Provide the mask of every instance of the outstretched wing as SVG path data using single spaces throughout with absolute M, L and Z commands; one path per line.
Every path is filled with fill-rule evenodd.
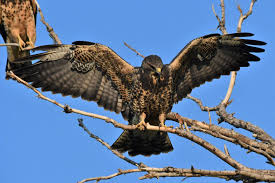
M 51 91 L 54 93 L 60 93 L 64 95 L 70 95 L 74 97 L 81 97 L 86 100 L 95 101 L 101 106 L 108 110 L 114 111 L 118 113 L 127 110 L 125 105 L 128 101 L 128 90 L 132 83 L 131 76 L 134 71 L 134 67 L 130 65 L 109 48 L 103 45 L 89 42 L 78 42 L 73 45 L 47 45 L 34 48 L 33 51 L 41 50 L 46 52 L 41 53 L 17 60 L 16 62 L 25 62 L 39 59 L 40 61 L 33 64 L 33 65 L 14 70 L 14 73 L 28 82 L 31 82 L 34 87 L 42 88 L 42 91 Z
M 174 88 L 176 91 L 174 97 L 174 101 L 175 103 L 184 98 L 188 94 L 192 91 L 192 89 L 199 86 L 207 81 L 210 81 L 223 75 L 228 75 L 232 71 L 238 71 L 242 67 L 249 67 L 249 61 L 260 61 L 259 57 L 252 54 L 249 52 L 264 52 L 264 49 L 256 47 L 250 46 L 248 45 L 263 45 L 267 44 L 261 41 L 244 39 L 236 38 L 239 37 L 243 37 L 254 36 L 250 33 L 236 33 L 225 35 L 213 34 L 204 36 L 196 39 L 192 41 L 187 45 L 181 51 L 173 60 L 168 66 L 174 79 Z

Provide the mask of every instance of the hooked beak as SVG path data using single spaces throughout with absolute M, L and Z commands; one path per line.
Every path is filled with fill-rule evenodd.
M 156 72 L 160 75 L 162 70 L 162 68 L 156 68 Z

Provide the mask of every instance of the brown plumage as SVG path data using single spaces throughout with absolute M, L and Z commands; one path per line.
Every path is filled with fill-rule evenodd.
M 19 58 L 29 56 L 29 51 L 23 51 L 24 48 L 29 47 L 33 47 L 36 39 L 36 19 L 37 9 L 36 4 L 34 0 L 0 0 L 0 7 L 1 11 L 0 18 L 0 33 L 4 39 L 5 43 L 19 43 L 20 47 L 11 46 L 7 46 L 8 56 L 6 68 L 6 71 L 10 70 L 15 68 L 22 67 L 22 64 L 14 64 L 13 61 Z M 24 66 L 32 64 L 30 63 L 24 63 L 23 67 Z
M 208 81 L 218 78 L 222 75 L 227 75 L 232 71 L 236 71 L 243 67 L 249 66 L 249 61 L 260 61 L 258 57 L 249 52 L 263 52 L 264 49 L 248 45 L 265 45 L 265 42 L 236 38 L 251 36 L 254 34 L 248 33 L 237 33 L 225 35 L 213 34 L 195 39 L 185 46 L 179 54 L 174 58 L 170 64 L 163 65 L 161 58 L 155 55 L 150 55 L 143 60 L 141 67 L 133 67 L 121 58 L 113 51 L 109 48 L 103 45 L 89 42 L 74 42 L 74 45 L 51 45 L 41 46 L 33 49 L 32 51 L 41 50 L 45 52 L 34 55 L 21 59 L 15 62 L 21 63 L 39 59 L 40 61 L 32 65 L 13 71 L 19 76 L 26 81 L 31 82 L 34 87 L 41 87 L 43 91 L 51 91 L 55 93 L 77 97 L 81 96 L 83 99 L 95 101 L 106 109 L 118 113 L 122 113 L 123 117 L 131 124 L 138 124 L 140 129 L 129 131 L 124 131 L 111 147 L 121 152 L 127 151 L 132 156 L 140 154 L 148 156 L 152 154 L 157 154 L 174 150 L 167 133 L 157 131 L 143 130 L 145 122 L 158 126 L 164 126 L 166 116 L 171 110 L 174 104 L 180 101 L 196 87 Z

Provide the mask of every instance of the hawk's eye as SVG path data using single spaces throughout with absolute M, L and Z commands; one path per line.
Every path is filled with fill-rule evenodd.
M 148 64 L 152 70 L 155 70 L 155 67 L 150 63 L 148 63 Z

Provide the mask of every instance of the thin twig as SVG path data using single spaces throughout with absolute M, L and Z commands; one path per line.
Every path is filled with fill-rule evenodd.
M 213 3 L 212 6 L 212 10 L 218 22 L 218 27 L 223 34 L 227 34 L 226 28 L 225 25 L 225 11 L 224 0 L 220 0 L 221 2 L 220 7 L 221 5 L 222 15 L 222 19 L 220 19 L 216 12 Z
M 217 19 L 219 24 L 219 26 L 218 26 L 220 30 L 223 34 L 227 34 L 226 28 L 225 25 L 225 9 L 224 0 L 220 0 L 221 4 L 220 3 L 222 15 L 222 19 L 221 21 L 219 17 L 216 13 L 214 7 L 214 5 L 212 5 L 212 8 L 213 12 Z M 225 98 L 224 96 L 224 100 L 220 103 L 227 105 L 232 93 L 234 85 L 235 85 L 236 76 L 236 72 L 234 71 L 231 72 L 231 77 L 227 92 Z
M 109 144 L 104 141 L 99 137 L 90 132 L 86 126 L 84 124 L 82 119 L 78 119 L 79 125 L 79 126 L 83 128 L 84 131 L 88 134 L 89 134 L 90 137 L 96 140 L 106 147 L 114 154 L 120 158 L 133 165 L 139 167 L 141 164 L 144 165 L 144 163 L 138 163 L 126 157 L 122 154 L 116 150 L 113 150 Z
M 223 34 L 227 34 L 227 31 L 225 25 L 225 9 L 224 0 L 220 0 L 221 4 L 220 3 L 222 15 L 222 19 L 221 21 L 219 17 L 216 13 L 214 7 L 214 5 L 212 5 L 212 8 L 213 12 L 217 19 L 219 24 L 219 26 L 218 26 L 220 30 Z M 236 71 L 232 71 L 231 73 L 231 77 L 227 92 L 225 98 L 224 96 L 224 100 L 220 103 L 227 105 L 230 98 L 232 94 L 233 89 L 235 84 L 236 76 Z
M 226 95 L 221 103 L 221 104 L 228 105 L 228 102 L 232 94 L 236 79 L 237 72 L 236 71 L 232 71 L 231 74 L 230 82 L 228 88 Z
M 226 95 L 224 99 L 221 103 L 221 104 L 225 104 L 225 106 L 228 102 L 232 94 L 233 89 L 235 84 L 237 72 L 236 71 L 232 71 L 231 73 L 231 77 L 228 89 Z M 255 0 L 251 0 L 249 11 L 244 15 L 243 16 L 242 8 L 241 10 L 240 5 L 238 5 L 238 9 L 240 12 L 240 17 L 238 22 L 237 31 L 237 32 L 241 32 L 241 29 L 243 21 L 250 15 L 252 14 L 252 10 L 255 2 L 257 1 Z M 224 4 L 223 5 L 222 8 L 222 12 L 224 12 Z M 222 4 L 223 3 L 225 3 L 222 1 L 224 0 L 221 0 Z
M 247 18 L 252 14 L 253 7 L 256 1 L 257 0 L 251 0 L 250 6 L 248 12 L 244 15 L 243 16 L 243 12 L 240 6 L 241 5 L 238 5 L 238 9 L 240 12 L 240 16 L 237 28 L 237 32 L 241 32 L 241 29 L 243 21 Z
M 38 0 L 35 0 L 37 7 L 38 10 L 41 18 L 41 22 L 46 26 L 47 30 L 48 31 L 50 36 L 55 42 L 55 43 L 59 44 L 63 44 L 62 43 L 55 32 L 54 31 L 52 27 L 46 22 L 44 16 L 40 7 L 37 1 Z
M 211 115 L 209 110 L 208 109 L 209 122 L 210 126 L 212 124 Z
M 137 51 L 137 50 L 133 48 L 125 42 L 124 41 L 124 45 L 130 49 L 138 55 L 143 58 L 145 58 L 145 56 L 144 56 Z
M 190 95 L 187 95 L 186 98 L 191 100 L 197 103 L 200 107 L 202 111 L 217 111 L 218 107 L 218 106 L 213 107 L 203 106 L 202 101 L 197 98 L 194 97 Z
M 225 143 L 224 146 L 224 150 L 227 155 L 230 156 L 228 149 Z
M 222 31 L 225 35 L 226 33 L 225 20 L 225 13 L 224 0 L 221 0 L 221 5 L 220 3 L 222 14 L 222 20 L 221 21 L 223 26 L 221 27 L 225 30 L 223 31 Z
M 99 182 L 101 180 L 106 180 L 111 179 L 117 176 L 121 175 L 130 174 L 128 173 L 142 172 L 142 170 L 138 169 L 131 169 L 127 170 L 120 170 L 116 173 L 112 174 L 108 176 L 96 177 L 92 178 L 88 178 L 83 180 L 77 183 L 86 183 L 84 182 L 94 181 Z
M 0 46 L 14 46 L 18 47 L 21 46 L 17 43 L 6 43 L 4 44 L 0 44 Z

